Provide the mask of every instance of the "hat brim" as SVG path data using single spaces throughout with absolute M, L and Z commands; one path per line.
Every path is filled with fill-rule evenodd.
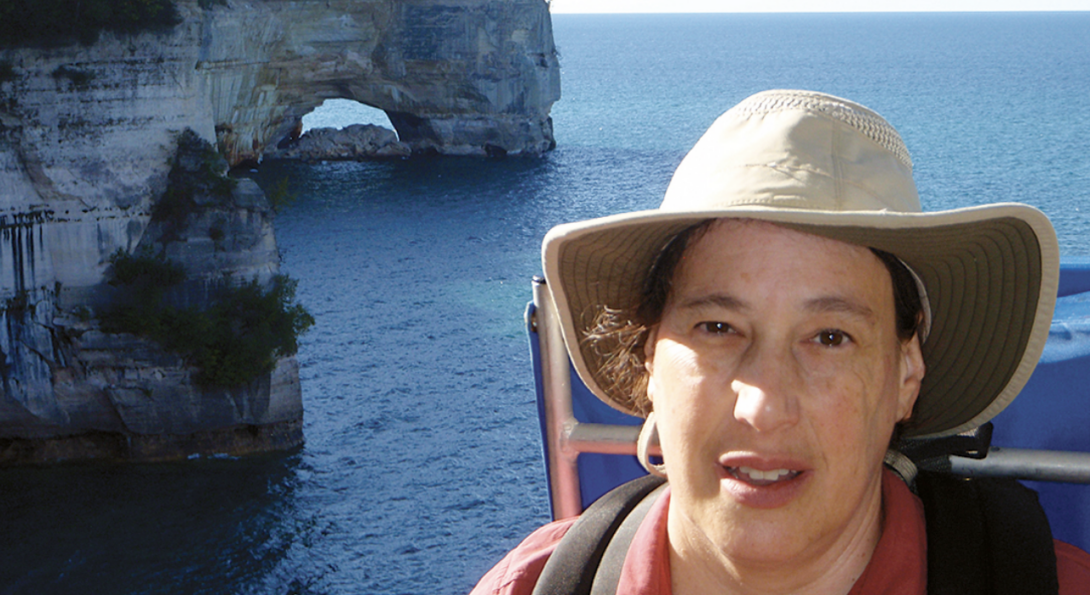
M 1047 339 L 1058 287 L 1059 251 L 1055 233 L 1046 216 L 1035 208 L 1020 204 L 998 204 L 937 212 L 905 213 L 882 211 L 833 212 L 763 207 L 737 207 L 699 212 L 642 211 L 557 226 L 548 233 L 543 244 L 543 263 L 547 283 L 557 308 L 563 335 L 574 367 L 588 388 L 603 401 L 626 414 L 639 415 L 623 403 L 630 399 L 608 393 L 598 379 L 599 357 L 582 339 L 601 306 L 620 309 L 636 307 L 647 272 L 666 243 L 685 228 L 705 220 L 728 217 L 770 221 L 796 230 L 893 253 L 913 269 L 925 285 L 932 315 L 931 331 L 922 347 L 926 372 L 914 413 L 903 429 L 906 437 L 930 437 L 954 434 L 979 426 L 998 414 L 1015 398 L 1032 374 Z

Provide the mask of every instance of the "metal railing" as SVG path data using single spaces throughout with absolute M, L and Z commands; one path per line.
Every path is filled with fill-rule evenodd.
M 952 474 L 964 477 L 1008 477 L 1025 480 L 1090 484 L 1090 453 L 1077 452 L 991 447 L 986 457 L 980 460 L 954 456 L 949 457 Z

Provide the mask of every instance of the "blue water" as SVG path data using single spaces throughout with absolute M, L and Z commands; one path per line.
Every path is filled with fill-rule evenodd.
M 1014 199 L 1036 205 L 1054 218 L 1064 254 L 1090 255 L 1090 108 L 1090 13 L 1069 14 L 555 16 L 554 29 L 562 66 L 563 99 L 552 109 L 558 148 L 544 158 L 485 161 L 453 159 L 367 163 L 265 164 L 254 176 L 267 187 L 287 176 L 297 200 L 280 214 L 276 224 L 284 271 L 299 280 L 298 296 L 318 321 L 300 346 L 307 446 L 293 453 L 237 460 L 209 459 L 162 465 L 98 465 L 0 471 L 0 593 L 183 593 L 463 594 L 498 557 L 549 515 L 522 317 L 544 232 L 560 222 L 656 206 L 678 161 L 717 115 L 752 92 L 773 87 L 809 88 L 846 96 L 881 112 L 902 132 L 915 160 L 918 185 L 927 210 Z

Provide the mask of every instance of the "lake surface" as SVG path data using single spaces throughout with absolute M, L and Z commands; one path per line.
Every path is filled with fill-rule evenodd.
M 901 132 L 913 156 L 923 206 L 929 210 L 1008 200 L 1032 203 L 1054 218 L 1064 255 L 1090 255 L 1090 13 L 1065 14 L 759 15 L 558 15 L 553 20 L 562 68 L 563 99 L 552 109 L 558 148 L 542 158 L 413 160 L 366 163 L 266 163 L 253 175 L 266 188 L 287 177 L 296 199 L 276 220 L 284 272 L 299 280 L 298 297 L 318 322 L 300 343 L 306 446 L 294 452 L 239 460 L 214 458 L 159 465 L 94 465 L 0 471 L 0 593 L 169 593 L 464 594 L 502 554 L 550 517 L 523 318 L 544 232 L 561 222 L 657 206 L 674 167 L 707 126 L 724 110 L 756 91 L 777 87 L 818 89 L 855 100 L 885 115 Z

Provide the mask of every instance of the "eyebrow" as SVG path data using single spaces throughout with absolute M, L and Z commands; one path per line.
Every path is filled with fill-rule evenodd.
M 742 311 L 750 309 L 748 304 L 742 300 L 727 294 L 715 293 L 696 297 L 688 299 L 678 304 L 678 309 L 697 309 L 711 306 L 729 310 Z
M 874 320 L 876 316 L 875 312 L 869 307 L 863 304 L 844 298 L 836 296 L 827 296 L 808 300 L 806 304 L 806 309 L 816 312 L 822 312 L 843 313 L 856 316 L 870 320 Z
M 807 300 L 804 306 L 806 310 L 818 313 L 843 313 L 871 320 L 876 318 L 875 312 L 869 307 L 849 299 L 837 296 L 824 296 Z M 710 306 L 736 311 L 745 311 L 750 309 L 748 303 L 728 294 L 715 293 L 688 299 L 677 305 L 678 309 L 698 309 Z

